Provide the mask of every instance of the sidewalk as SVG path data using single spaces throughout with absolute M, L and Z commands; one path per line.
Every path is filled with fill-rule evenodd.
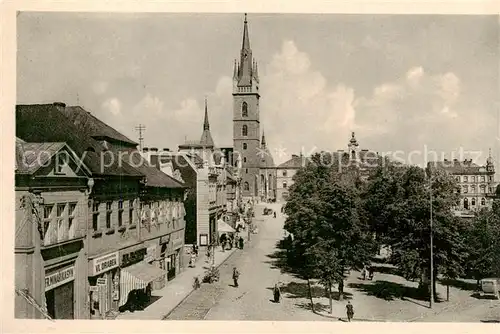
M 204 273 L 211 263 L 206 262 L 206 254 L 205 249 L 200 249 L 200 253 L 194 268 L 187 267 L 174 279 L 166 284 L 163 289 L 152 291 L 152 299 L 158 299 L 143 310 L 133 312 L 127 311 L 119 314 L 115 320 L 160 320 L 182 302 L 193 290 L 193 285 L 194 277 L 198 276 L 201 282 Z M 218 267 L 236 251 L 239 250 L 235 248 L 222 252 L 218 246 L 215 255 L 215 266 Z

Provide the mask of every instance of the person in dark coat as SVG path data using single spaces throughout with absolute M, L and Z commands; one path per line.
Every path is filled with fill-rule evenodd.
M 243 249 L 244 245 L 244 241 L 242 237 L 240 235 L 239 242 L 239 248 L 242 249 Z
M 351 322 L 351 318 L 352 319 L 354 315 L 354 311 L 353 306 L 350 302 L 349 300 L 346 306 L 346 310 L 348 321 Z
M 273 287 L 273 292 L 274 302 L 276 303 L 280 303 L 281 296 L 281 292 L 278 284 L 275 284 L 274 289 Z
M 233 277 L 234 287 L 238 287 L 239 286 L 238 283 L 239 276 L 240 274 L 236 267 L 234 267 L 233 270 Z

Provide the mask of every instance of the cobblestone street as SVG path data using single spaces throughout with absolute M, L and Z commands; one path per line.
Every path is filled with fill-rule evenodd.
M 283 237 L 284 217 L 279 213 L 281 207 L 276 204 L 266 204 L 278 212 L 276 220 L 270 216 L 262 216 L 263 205 L 257 206 L 255 220 L 260 232 L 252 237 L 252 242 L 246 245 L 244 250 L 237 250 L 220 268 L 220 281 L 214 284 L 203 284 L 200 290 L 194 292 L 169 315 L 166 320 L 301 320 L 305 321 L 316 320 L 334 321 L 345 320 L 345 302 L 333 300 L 333 314 L 329 314 L 329 303 L 321 286 L 315 284 L 313 291 L 316 313 L 311 312 L 308 296 L 307 283 L 281 270 L 276 265 L 278 250 L 275 243 Z M 432 310 L 428 308 L 428 302 L 397 294 L 398 289 L 410 292 L 417 282 L 409 282 L 394 274 L 389 266 L 378 265 L 375 281 L 364 281 L 358 278 L 360 272 L 352 272 L 346 283 L 346 297 L 355 306 L 355 321 L 426 321 L 439 322 L 454 321 L 491 322 L 497 320 L 500 309 L 498 301 L 482 300 L 471 297 L 471 291 L 450 287 L 450 302 L 437 302 Z M 283 299 L 279 305 L 272 302 L 272 288 L 277 281 L 283 284 Z M 235 265 L 241 272 L 239 288 L 233 288 L 231 279 L 232 269 Z M 380 298 L 373 295 L 375 290 L 384 288 L 397 291 L 387 298 Z M 446 288 L 438 284 L 438 291 L 441 296 L 446 296 Z

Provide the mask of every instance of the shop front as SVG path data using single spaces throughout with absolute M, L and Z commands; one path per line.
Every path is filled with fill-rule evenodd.
M 166 279 L 165 258 L 161 256 L 161 238 L 157 238 L 157 239 L 146 242 L 146 251 L 145 262 L 152 265 L 157 268 L 163 271 L 164 276 L 161 276 L 152 282 L 152 289 L 157 290 L 161 289 L 165 287 Z
M 75 312 L 74 307 L 75 301 L 74 294 L 75 266 L 73 262 L 72 264 L 46 270 L 45 275 L 45 295 L 47 310 L 48 313 L 52 319 L 74 319 Z
M 120 311 L 143 309 L 149 302 L 154 282 L 162 278 L 165 274 L 163 270 L 149 263 L 150 260 L 155 260 L 151 256 L 147 256 L 149 250 L 143 245 L 124 250 L 120 252 L 120 278 L 119 282 L 120 290 L 119 303 Z M 149 252 L 154 253 L 152 246 Z
M 101 319 L 111 312 L 115 312 L 118 310 L 120 270 L 119 267 L 119 252 L 115 252 L 97 257 L 90 261 L 89 275 L 90 297 L 91 302 L 90 309 L 91 318 L 96 319 Z

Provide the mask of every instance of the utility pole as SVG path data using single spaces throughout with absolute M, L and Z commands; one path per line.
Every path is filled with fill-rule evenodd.
M 432 203 L 433 199 L 432 192 L 432 180 L 431 171 L 429 168 L 429 172 L 430 206 L 430 272 L 431 270 L 430 277 L 430 306 L 431 310 L 433 308 L 434 300 L 434 271 L 433 248 L 433 207 Z
M 139 124 L 139 125 L 135 127 L 135 130 L 139 132 L 139 148 L 142 153 L 143 145 L 143 138 L 144 140 L 143 133 L 144 133 L 146 129 L 145 125 L 141 124 Z

